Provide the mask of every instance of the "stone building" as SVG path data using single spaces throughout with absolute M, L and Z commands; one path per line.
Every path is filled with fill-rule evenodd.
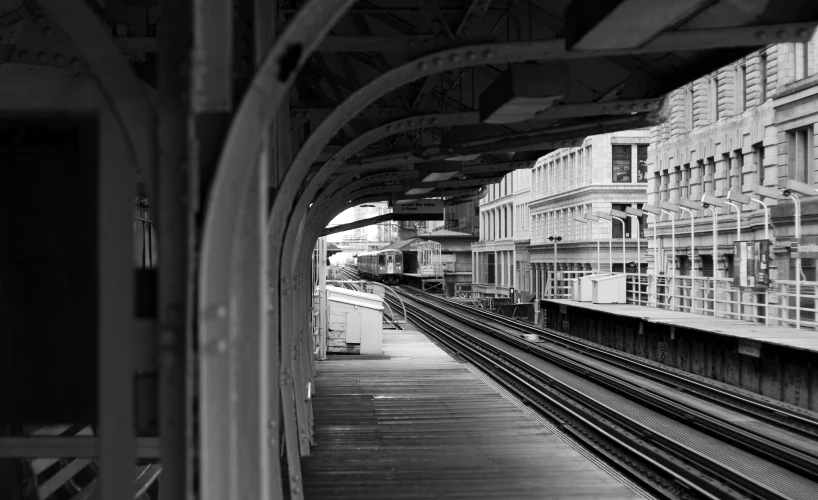
M 480 240 L 472 245 L 472 267 L 473 289 L 479 296 L 500 297 L 509 297 L 510 288 L 519 288 L 528 277 L 525 273 L 527 268 L 527 253 L 524 249 L 528 242 L 528 214 L 527 199 L 529 187 L 530 168 L 509 173 L 498 183 L 487 186 L 487 194 L 479 201 L 479 216 Z
M 644 255 L 641 260 L 636 255 L 639 248 L 645 253 L 647 243 L 643 236 L 644 222 L 628 218 L 624 228 L 620 222 L 577 222 L 574 215 L 592 215 L 598 212 L 609 213 L 612 208 L 624 211 L 625 207 L 640 208 L 647 198 L 647 159 L 650 131 L 641 129 L 587 137 L 579 147 L 559 149 L 540 158 L 532 170 L 532 184 L 530 196 L 531 238 L 529 249 L 533 281 L 527 286 L 543 294 L 545 283 L 556 262 L 557 271 L 611 272 L 609 246 L 613 251 L 613 272 L 621 272 L 624 266 L 627 272 L 636 272 L 636 267 L 626 264 L 641 261 L 643 270 L 647 268 Z M 548 237 L 560 237 L 555 258 L 553 241 Z M 622 257 L 623 229 L 626 242 L 625 263 Z M 609 245 L 609 236 L 613 236 L 613 244 Z M 597 239 L 601 240 L 599 255 Z
M 670 112 L 666 122 L 653 128 L 648 157 L 650 177 L 649 203 L 656 206 L 662 200 L 678 204 L 681 199 L 701 200 L 704 192 L 720 198 L 742 194 L 759 199 L 755 192 L 757 186 L 772 188 L 779 192 L 790 178 L 814 186 L 816 162 L 815 137 L 818 118 L 818 56 L 814 37 L 810 42 L 771 45 L 676 90 L 669 95 Z M 658 224 L 659 272 L 670 275 L 728 278 L 733 276 L 734 258 L 733 243 L 738 238 L 736 210 L 728 206 L 718 209 L 716 255 L 714 249 L 711 210 L 693 212 L 694 253 L 690 248 L 690 217 L 686 213 L 676 220 L 675 254 L 671 246 L 671 223 L 666 219 Z M 777 265 L 769 271 L 772 279 L 791 280 L 795 277 L 793 253 L 796 249 L 793 200 L 763 198 L 772 205 L 768 238 L 774 242 L 772 258 Z M 765 213 L 760 203 L 736 203 L 741 212 L 741 241 L 765 239 Z M 818 197 L 799 196 L 804 214 L 802 243 L 814 243 L 818 234 Z M 804 278 L 815 280 L 814 259 L 803 259 Z

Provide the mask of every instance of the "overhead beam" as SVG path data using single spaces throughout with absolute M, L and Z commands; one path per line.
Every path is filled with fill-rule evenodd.
M 565 10 L 565 28 L 567 47 L 573 50 L 620 49 L 641 47 L 667 29 L 671 28 L 692 17 L 705 8 L 713 4 L 713 0 L 675 0 L 671 2 L 658 2 L 654 0 L 573 0 Z
M 770 43 L 793 43 L 809 41 L 816 24 L 812 22 L 794 23 L 753 26 L 682 30 L 661 33 L 644 45 L 630 50 L 613 48 L 586 50 L 576 50 L 566 49 L 564 53 L 582 53 L 584 58 L 605 57 L 688 50 L 698 51 L 711 49 L 745 47 L 762 47 Z M 376 47 L 372 45 L 372 37 L 364 35 L 360 40 L 335 40 L 333 36 L 325 38 L 320 51 L 336 51 L 328 46 L 335 43 L 342 43 L 348 48 L 355 46 L 359 49 L 347 52 L 364 52 L 383 51 L 380 45 Z M 121 49 L 143 52 L 156 52 L 156 37 L 114 37 L 115 41 Z M 399 47 L 404 41 L 397 40 L 381 45 L 385 47 L 392 46 Z M 553 57 L 543 57 L 542 60 L 559 60 L 558 53 Z M 393 35 L 399 37 L 410 37 L 413 35 Z M 464 45 L 457 41 L 450 41 L 449 43 Z M 536 39 L 525 43 L 541 41 Z M 553 39 L 555 43 L 561 39 Z

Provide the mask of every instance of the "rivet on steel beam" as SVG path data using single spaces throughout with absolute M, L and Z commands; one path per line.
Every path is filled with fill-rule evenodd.
M 42 30 L 43 34 L 48 35 L 50 35 L 53 31 L 51 27 L 47 26 L 46 26 L 42 28 Z
M 493 52 L 489 49 L 488 49 L 483 52 L 483 57 L 486 59 L 492 59 L 494 56 Z
M 786 30 L 782 29 L 776 33 L 776 35 L 779 39 L 784 37 L 786 34 Z
M 797 36 L 799 37 L 803 37 L 807 36 L 808 32 L 808 30 L 802 28 L 797 31 Z
M 756 38 L 760 40 L 765 40 L 767 37 L 767 33 L 764 31 L 760 31 L 756 33 Z
M 40 61 L 44 62 L 48 60 L 48 56 L 44 52 L 40 52 L 37 57 L 39 61 Z
M 467 36 L 470 34 L 471 30 L 469 26 L 465 26 L 461 29 L 461 33 L 466 36 Z
M 54 57 L 54 61 L 59 64 L 63 63 L 64 59 L 60 54 L 55 54 Z
M 452 54 L 450 57 L 450 59 L 454 64 L 460 63 L 461 59 L 460 55 L 456 54 Z
M 413 120 L 409 120 L 408 125 L 411 128 L 415 126 L 415 121 Z
M 386 129 L 385 129 L 387 133 L 391 133 L 393 129 L 392 125 L 390 125 L 386 126 Z
M 401 129 L 401 130 L 405 128 L 405 123 L 401 122 L 398 124 L 398 128 Z
M 437 58 L 434 58 L 433 62 L 437 67 L 441 67 L 443 63 L 443 60 L 439 57 L 435 57 Z
M 44 15 L 38 13 L 34 18 L 36 22 L 41 23 L 45 22 L 46 19 Z
M 432 120 L 432 124 L 435 125 L 439 124 L 439 119 L 437 118 L 433 118 Z
M 23 50 L 19 51 L 17 53 L 18 58 L 23 59 L 27 58 L 28 54 L 27 51 Z
M 70 62 L 73 67 L 78 68 L 79 68 L 81 64 L 79 60 L 75 58 L 72 58 Z

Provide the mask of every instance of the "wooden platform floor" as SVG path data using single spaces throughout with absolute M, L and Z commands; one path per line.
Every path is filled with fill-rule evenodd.
M 544 299 L 547 302 L 592 310 L 615 315 L 641 319 L 646 322 L 673 325 L 704 332 L 790 347 L 809 351 L 818 352 L 818 332 L 813 330 L 797 329 L 780 326 L 769 326 L 753 322 L 724 318 L 716 318 L 709 316 L 630 304 L 595 304 L 588 302 L 579 302 L 568 299 Z
M 465 365 L 451 357 L 418 331 L 385 331 L 384 352 L 391 359 L 334 359 L 317 363 L 316 393 L 314 400 L 316 443 L 311 457 L 304 458 L 302 468 L 306 499 L 357 499 L 459 498 L 468 499 L 635 499 L 641 497 L 562 440 L 533 416 L 495 390 Z

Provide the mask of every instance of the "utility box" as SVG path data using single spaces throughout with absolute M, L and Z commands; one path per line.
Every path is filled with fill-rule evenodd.
M 580 301 L 580 282 L 578 278 L 574 278 L 569 280 L 571 283 L 571 296 L 572 300 L 576 301 Z
M 593 302 L 593 286 L 592 279 L 602 275 L 596 274 L 591 274 L 577 278 L 578 282 L 578 292 L 574 299 L 574 300 L 582 302 Z
M 382 341 L 383 329 L 382 325 L 383 305 L 383 299 L 377 295 L 331 286 L 327 286 L 329 316 L 327 336 L 327 352 L 334 354 L 370 354 L 378 355 L 382 354 Z
M 612 274 L 603 276 L 593 276 L 591 280 L 593 292 L 592 293 L 592 302 L 596 304 L 622 304 L 626 303 L 626 274 Z

